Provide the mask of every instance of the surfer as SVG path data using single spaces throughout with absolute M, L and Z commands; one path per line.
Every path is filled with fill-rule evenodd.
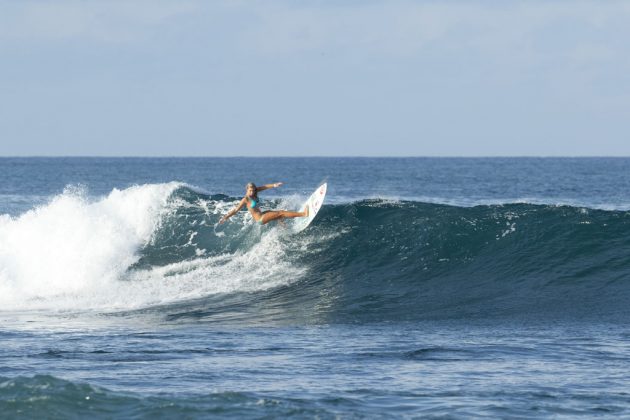
M 307 217 L 309 214 L 308 204 L 303 212 L 294 212 L 283 210 L 276 210 L 260 211 L 260 201 L 258 197 L 258 192 L 273 188 L 279 187 L 284 184 L 281 182 L 265 185 L 258 187 L 253 183 L 249 182 L 246 187 L 246 194 L 237 206 L 220 219 L 219 223 L 221 224 L 234 215 L 245 206 L 246 206 L 254 220 L 258 223 L 262 225 L 274 220 L 281 220 L 286 218 Z

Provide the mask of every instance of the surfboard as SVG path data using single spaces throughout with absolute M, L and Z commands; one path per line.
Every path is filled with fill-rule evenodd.
M 303 231 L 307 227 L 308 227 L 315 217 L 322 206 L 324 201 L 327 189 L 327 183 L 324 183 L 315 190 L 305 203 L 300 207 L 302 212 L 308 204 L 309 208 L 309 216 L 305 217 L 295 218 L 293 226 L 293 232 L 296 233 Z

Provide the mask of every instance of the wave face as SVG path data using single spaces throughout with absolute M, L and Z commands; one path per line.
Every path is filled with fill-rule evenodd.
M 173 183 L 140 186 L 112 193 L 97 200 L 88 200 L 82 191 L 67 191 L 45 205 L 14 218 L 0 217 L 0 303 L 5 310 L 79 310 L 121 313 L 157 313 L 171 321 L 333 323 L 512 317 L 626 317 L 630 289 L 630 213 L 551 205 L 513 204 L 461 207 L 409 201 L 368 200 L 324 206 L 312 226 L 300 235 L 291 235 L 280 225 L 255 226 L 244 211 L 222 226 L 216 226 L 220 216 L 235 204 L 235 198 L 205 194 L 187 186 Z M 298 208 L 300 197 L 265 202 L 266 208 Z

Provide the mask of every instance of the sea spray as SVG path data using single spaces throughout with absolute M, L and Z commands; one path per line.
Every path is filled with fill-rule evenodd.
M 81 296 L 86 293 L 98 295 L 109 288 L 138 258 L 138 250 L 150 241 L 152 233 L 157 227 L 169 197 L 179 184 L 170 184 L 135 186 L 124 190 L 114 189 L 108 196 L 94 200 L 88 199 L 86 193 L 80 189 L 69 188 L 46 204 L 13 218 L 5 216 L 0 222 L 0 285 L 1 289 L 0 302 L 4 308 L 20 307 L 56 296 L 61 297 Z

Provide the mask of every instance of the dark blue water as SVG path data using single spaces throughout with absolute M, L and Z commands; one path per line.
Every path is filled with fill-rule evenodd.
M 0 358 L 0 417 L 97 417 L 363 418 L 420 417 L 622 417 L 630 415 L 627 366 L 630 359 L 630 310 L 630 159 L 466 159 L 264 158 L 204 159 L 0 158 Z M 261 193 L 264 208 L 296 209 L 320 182 L 329 182 L 327 201 L 311 226 L 298 236 L 282 225 L 256 226 L 244 211 L 218 227 L 218 220 L 239 200 L 248 181 L 260 183 L 284 181 L 284 187 Z

